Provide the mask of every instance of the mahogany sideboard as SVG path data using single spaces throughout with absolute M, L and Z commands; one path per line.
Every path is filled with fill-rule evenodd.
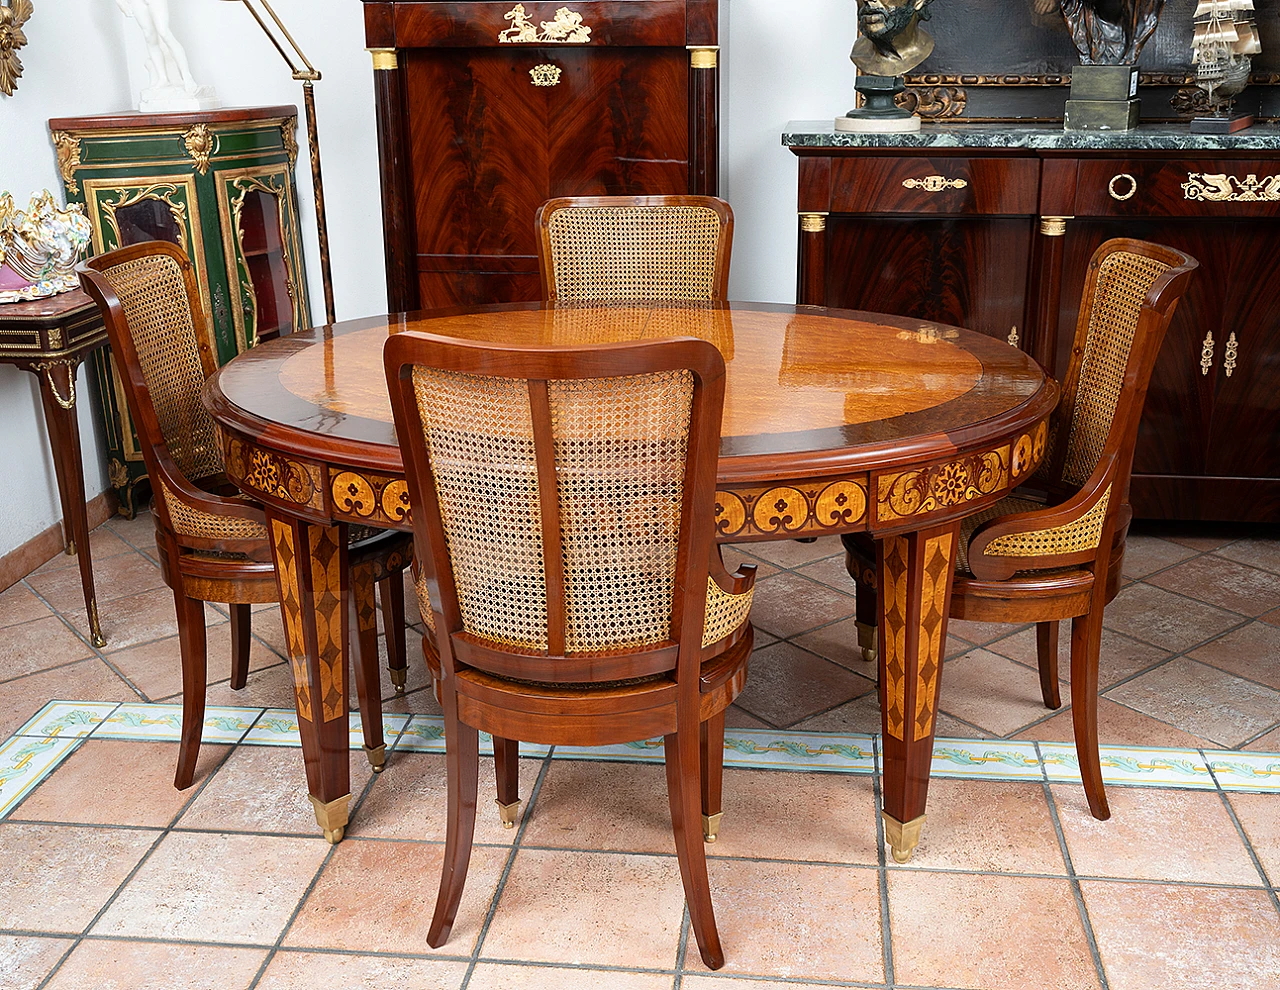
M 389 308 L 394 312 L 475 303 L 535 300 L 541 295 L 533 217 L 541 203 L 558 196 L 603 195 L 717 194 L 718 163 L 718 0 L 627 0 L 623 2 L 545 0 L 364 0 L 366 39 L 374 66 Z
M 1065 132 L 1059 127 L 1007 123 L 926 125 L 915 135 L 859 135 L 836 133 L 829 122 L 792 122 L 782 140 L 799 159 L 799 303 L 887 312 L 980 330 L 1027 350 L 1051 373 L 1061 378 L 1069 359 L 1088 259 L 1102 241 L 1120 235 L 1169 244 L 1196 257 L 1203 266 L 1172 323 L 1152 379 L 1136 452 L 1130 501 L 1138 518 L 1280 522 L 1280 293 L 1272 280 L 1280 248 L 1280 125 L 1263 123 L 1231 136 L 1190 135 L 1186 125 L 1146 125 L 1127 133 Z

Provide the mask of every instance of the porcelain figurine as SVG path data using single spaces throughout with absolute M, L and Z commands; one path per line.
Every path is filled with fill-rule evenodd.
M 192 75 L 184 47 L 177 39 L 170 26 L 169 0 L 115 0 L 119 9 L 137 24 L 142 33 L 148 52 L 146 64 L 150 78 L 150 86 L 141 92 L 138 111 L 145 112 L 185 111 L 215 109 L 221 105 L 212 87 L 199 85 Z
M 49 191 L 33 196 L 26 210 L 18 210 L 9 192 L 0 193 L 0 304 L 43 298 L 77 288 L 80 282 L 73 268 L 84 255 L 90 241 L 91 227 L 81 205 L 74 204 L 65 209 L 60 208 Z

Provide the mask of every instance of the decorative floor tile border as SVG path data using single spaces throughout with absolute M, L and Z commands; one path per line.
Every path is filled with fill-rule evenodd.
M 86 739 L 178 742 L 181 725 L 181 705 L 53 700 L 47 704 L 0 746 L 0 820 Z M 1107 746 L 1100 747 L 1104 782 L 1118 785 L 1280 793 L 1280 754 L 1231 751 Z M 725 740 L 725 766 L 735 768 L 873 775 L 880 767 L 878 737 L 868 734 L 829 734 L 793 730 L 728 729 Z M 935 739 L 931 773 L 937 777 L 1079 782 L 1078 760 L 1073 744 L 1001 740 Z M 291 710 L 213 706 L 206 709 L 203 742 L 284 747 L 301 747 L 296 713 Z M 383 731 L 390 752 L 444 753 L 443 718 L 436 716 L 384 713 Z M 665 760 L 661 738 L 605 747 L 555 747 L 522 743 L 520 755 L 537 759 L 551 752 L 553 759 L 654 763 Z M 360 715 L 352 712 L 349 744 L 354 751 L 363 748 Z M 492 754 L 492 738 L 481 732 L 481 751 Z
M 1104 783 L 1122 785 L 1217 789 L 1205 758 L 1199 751 L 1136 747 L 1099 746 Z M 1047 778 L 1051 781 L 1079 782 L 1081 778 L 1076 750 L 1073 745 L 1041 743 L 1041 752 Z M 1280 785 L 1280 775 L 1276 783 Z
M 74 750 L 80 745 L 81 739 L 76 736 L 51 735 L 41 738 L 15 735 L 0 747 L 0 820 L 6 817 L 9 812 Z

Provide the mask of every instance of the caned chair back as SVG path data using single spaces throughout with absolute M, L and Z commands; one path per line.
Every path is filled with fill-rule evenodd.
M 386 369 L 410 486 L 422 607 L 441 655 L 497 675 L 544 682 L 588 683 L 650 676 L 674 669 L 687 653 L 695 671 L 703 638 L 724 374 L 723 358 L 712 344 L 690 338 L 581 348 L 509 348 L 413 333 L 394 334 L 385 348 Z
M 1036 477 L 1050 488 L 1050 507 L 1019 499 L 1007 499 L 968 519 L 961 538 L 968 544 L 961 563 L 977 577 L 1004 581 L 1017 571 L 1087 564 L 1108 557 L 1112 546 L 1122 542 L 1131 516 L 1129 486 L 1138 429 L 1154 364 L 1179 300 L 1185 293 L 1199 263 L 1179 250 L 1139 241 L 1116 238 L 1101 245 L 1090 262 L 1072 356 L 1048 446 L 1049 454 Z
M 727 202 L 713 197 L 689 196 L 654 197 L 581 197 L 550 200 L 539 209 L 536 221 L 544 299 L 595 302 L 624 301 L 718 301 L 726 298 L 734 216 Z
M 224 464 L 213 420 L 201 402 L 201 388 L 217 367 L 209 345 L 196 329 L 205 325 L 194 269 L 181 248 L 163 241 L 147 241 L 100 255 L 78 266 L 85 289 L 99 304 L 134 425 L 139 435 L 160 518 L 186 545 L 216 549 L 239 549 L 238 542 L 265 540 L 265 531 L 257 519 L 247 517 L 241 507 L 233 507 L 230 516 L 216 512 L 217 504 L 204 504 L 200 482 L 223 475 Z
M 1083 293 L 1077 329 L 1052 445 L 1048 476 L 1068 488 L 1079 488 L 1091 477 L 1109 448 L 1128 448 L 1121 454 L 1122 490 L 1126 493 L 1137 426 L 1154 364 L 1173 312 L 1197 263 L 1184 253 L 1168 247 L 1136 240 L 1114 239 L 1100 246 L 1091 260 Z

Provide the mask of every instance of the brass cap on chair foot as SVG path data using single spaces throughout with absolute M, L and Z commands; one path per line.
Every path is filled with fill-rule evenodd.
M 388 668 L 390 680 L 397 695 L 404 695 L 406 692 L 407 678 L 407 668 Z
M 519 800 L 509 804 L 504 804 L 499 800 L 495 800 L 499 810 L 500 819 L 504 828 L 509 829 L 514 828 L 519 816 L 521 801 Z
M 385 769 L 386 761 L 386 748 L 385 743 L 373 748 L 365 746 L 364 751 L 374 773 L 380 773 Z
M 903 824 L 887 812 L 882 812 L 882 819 L 884 823 L 886 840 L 895 863 L 904 864 L 910 860 L 919 842 L 922 828 L 927 816 L 923 815 Z
M 714 815 L 709 816 L 705 815 L 702 816 L 702 827 L 705 842 L 709 844 L 713 843 L 717 840 L 719 828 L 723 817 L 723 811 Z
M 315 809 L 316 820 L 322 831 L 326 840 L 333 844 L 340 842 L 345 833 L 345 828 L 349 821 L 349 806 L 352 795 L 349 793 L 328 803 L 323 802 L 313 795 L 308 795 Z
M 878 656 L 878 626 L 864 623 L 855 620 L 855 626 L 858 644 L 861 649 L 862 659 L 867 662 L 875 662 Z
M 96 598 L 91 598 L 88 605 L 88 619 L 91 636 L 91 642 L 94 647 L 98 648 L 102 648 L 106 646 L 107 642 L 101 630 L 100 620 L 96 603 Z

